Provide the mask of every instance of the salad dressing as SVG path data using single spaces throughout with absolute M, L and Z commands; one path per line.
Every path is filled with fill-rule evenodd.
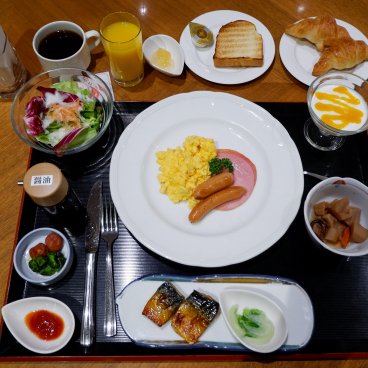
M 49 118 L 50 120 L 59 122 L 69 129 L 78 128 L 82 126 L 81 121 L 79 117 L 79 112 L 81 108 L 80 104 L 77 102 L 71 102 L 67 104 L 63 103 L 62 104 L 56 103 L 49 105 L 49 108 L 46 114 L 46 118 Z
M 328 125 L 336 129 L 347 130 L 357 130 L 367 121 L 367 106 L 362 96 L 353 90 L 344 86 L 332 85 L 320 87 L 313 96 L 312 105 L 314 110 L 322 121 Z
M 57 104 L 64 104 L 64 98 L 60 92 L 59 91 L 55 91 L 55 93 L 52 93 L 46 92 L 44 97 L 45 99 L 45 103 L 46 107 L 49 107 L 50 105 Z

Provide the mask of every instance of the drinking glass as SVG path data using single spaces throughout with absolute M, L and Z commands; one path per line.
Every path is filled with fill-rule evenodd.
M 368 128 L 368 82 L 356 75 L 346 72 L 331 72 L 317 78 L 310 86 L 307 93 L 307 99 L 308 107 L 311 118 L 306 121 L 304 128 L 304 134 L 308 142 L 315 148 L 325 151 L 335 150 L 342 146 L 347 136 L 359 133 Z
M 16 93 L 19 88 L 25 83 L 27 77 L 27 73 L 25 68 L 22 63 L 17 56 L 16 52 L 2 28 L 0 25 L 0 99 L 12 99 Z
M 115 82 L 124 87 L 129 87 L 137 85 L 143 78 L 144 73 L 143 66 L 142 37 L 142 30 L 139 20 L 132 14 L 125 12 L 116 12 L 108 15 L 101 21 L 100 29 L 101 39 L 110 63 L 110 71 Z

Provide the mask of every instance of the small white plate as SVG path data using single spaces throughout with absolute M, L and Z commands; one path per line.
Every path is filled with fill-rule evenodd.
M 316 49 L 314 45 L 308 41 L 295 38 L 284 33 L 281 38 L 279 47 L 280 57 L 287 70 L 297 79 L 301 82 L 309 86 L 317 77 L 312 75 L 313 68 L 320 56 L 320 52 Z M 346 28 L 352 38 L 356 40 L 362 40 L 368 43 L 367 37 L 356 28 L 348 23 L 337 19 L 337 24 Z M 356 74 L 364 79 L 368 79 L 368 60 L 346 71 Z
M 213 32 L 214 38 L 214 42 L 212 46 L 207 48 L 198 48 L 193 45 L 190 34 L 189 23 L 182 32 L 180 42 L 185 54 L 185 62 L 189 69 L 199 76 L 209 81 L 222 84 L 241 84 L 255 79 L 267 71 L 273 61 L 275 54 L 275 46 L 273 38 L 268 29 L 257 19 L 247 14 L 241 12 L 228 10 L 220 10 L 203 14 L 191 21 L 192 22 L 203 24 Z M 227 23 L 237 20 L 245 20 L 251 22 L 256 26 L 257 32 L 261 34 L 263 39 L 263 45 L 264 61 L 262 67 L 232 68 L 215 68 L 213 61 L 213 57 L 215 49 L 216 37 L 220 28 Z
M 145 58 L 150 65 L 155 69 L 167 75 L 172 76 L 177 76 L 181 75 L 183 70 L 184 64 L 184 54 L 182 49 L 179 43 L 173 38 L 167 35 L 159 34 L 150 37 L 144 41 L 143 46 L 143 53 Z M 173 61 L 173 65 L 168 68 L 162 68 L 152 62 L 152 58 L 154 54 L 160 47 L 170 52 Z
M 274 300 L 258 291 L 253 289 L 248 289 L 244 287 L 238 287 L 236 288 L 225 288 L 220 294 L 220 306 L 227 325 L 230 330 L 237 339 L 246 347 L 254 351 L 262 353 L 269 353 L 279 349 L 284 343 L 287 337 L 288 329 L 286 321 L 282 307 L 278 301 Z M 264 312 L 273 325 L 274 329 L 274 333 L 271 339 L 266 343 L 260 344 L 250 338 L 245 338 L 232 326 L 230 312 L 234 305 L 238 306 L 236 313 L 241 314 L 244 308 L 254 309 L 258 309 Z
M 21 299 L 3 306 L 1 310 L 2 316 L 9 330 L 18 342 L 26 348 L 34 352 L 42 354 L 49 354 L 57 351 L 63 348 L 69 341 L 74 333 L 75 323 L 74 316 L 69 307 L 60 301 L 56 299 L 48 297 L 32 297 L 30 298 Z M 38 310 L 47 310 L 58 315 L 64 322 L 64 328 L 61 336 L 53 340 L 42 340 L 32 333 L 26 325 L 25 320 L 26 315 L 29 313 Z
M 282 308 L 288 328 L 288 333 L 279 351 L 288 352 L 297 351 L 306 345 L 311 338 L 314 326 L 314 315 L 312 303 L 308 295 L 302 287 L 291 280 L 278 277 L 240 274 L 232 275 L 223 275 L 219 274 L 195 277 L 168 275 L 152 275 L 135 280 L 126 287 L 117 298 L 118 311 L 121 324 L 129 338 L 139 345 L 154 348 L 172 348 L 179 349 L 210 348 L 229 351 L 238 351 L 242 352 L 250 350 L 239 342 L 227 327 L 224 317 L 224 310 L 220 309 L 216 317 L 196 344 L 188 344 L 174 331 L 169 322 L 160 328 L 142 314 L 142 310 L 149 299 L 164 281 L 170 281 L 186 298 L 195 290 L 207 294 L 219 302 L 221 293 L 228 288 L 253 291 L 272 300 Z

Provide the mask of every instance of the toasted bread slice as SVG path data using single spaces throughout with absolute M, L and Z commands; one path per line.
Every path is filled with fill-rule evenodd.
M 215 67 L 242 67 L 263 66 L 263 40 L 261 35 L 257 33 L 255 25 L 248 21 L 242 20 L 238 20 L 229 23 L 221 27 L 216 39 L 215 53 L 213 57 Z

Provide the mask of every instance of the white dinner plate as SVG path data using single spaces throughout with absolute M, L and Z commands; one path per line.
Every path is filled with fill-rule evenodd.
M 299 208 L 304 184 L 302 164 L 297 148 L 284 127 L 268 112 L 256 104 L 231 94 L 201 91 L 175 95 L 165 99 L 151 106 L 138 115 L 122 134 L 112 156 L 110 168 L 110 186 L 111 194 L 121 220 L 139 242 L 152 251 L 168 259 L 182 264 L 205 267 L 223 266 L 242 262 L 254 257 L 269 248 L 284 234 L 295 217 Z M 173 204 L 166 195 L 160 193 L 160 187 L 157 179 L 159 168 L 156 162 L 156 152 L 180 146 L 190 134 L 214 139 L 217 148 L 236 150 L 246 156 L 255 164 L 257 171 L 257 181 L 251 195 L 244 204 L 231 211 L 213 211 L 200 221 L 194 224 L 188 221 L 189 209 L 187 203 Z
M 189 69 L 199 76 L 209 81 L 222 84 L 238 84 L 248 82 L 257 78 L 267 71 L 273 61 L 275 54 L 275 44 L 272 36 L 268 29 L 257 19 L 247 14 L 241 12 L 228 10 L 220 10 L 203 14 L 191 21 L 193 22 L 203 24 L 213 32 L 214 38 L 214 43 L 211 47 L 205 48 L 198 48 L 193 45 L 188 24 L 184 29 L 181 35 L 180 42 L 185 54 L 185 62 Z M 258 33 L 262 34 L 263 42 L 264 62 L 262 67 L 232 68 L 218 68 L 214 66 L 213 59 L 216 37 L 220 28 L 227 23 L 237 20 L 246 20 L 253 23 L 256 27 Z
M 117 298 L 119 318 L 123 328 L 130 339 L 139 345 L 154 348 L 180 348 L 184 349 L 201 348 L 212 348 L 230 351 L 251 351 L 236 340 L 224 321 L 224 311 L 220 311 L 207 329 L 200 338 L 198 342 L 192 345 L 187 344 L 172 328 L 170 322 L 161 327 L 156 326 L 153 322 L 143 315 L 142 311 L 146 303 L 164 281 L 170 281 L 185 298 L 194 290 L 207 294 L 219 302 L 221 293 L 227 289 L 256 292 L 271 300 L 282 309 L 288 328 L 288 335 L 280 350 L 286 352 L 295 351 L 305 346 L 311 338 L 314 326 L 314 315 L 312 303 L 308 295 L 302 287 L 291 280 L 276 277 L 251 275 L 219 275 L 192 277 L 165 275 L 152 275 L 134 281 L 127 286 Z
M 297 79 L 301 82 L 309 86 L 317 77 L 312 75 L 313 68 L 320 56 L 320 53 L 313 44 L 305 40 L 295 38 L 284 33 L 281 38 L 279 47 L 280 55 L 282 62 L 288 71 Z M 348 23 L 337 19 L 337 24 L 344 27 L 349 33 L 352 38 L 356 40 L 362 40 L 368 43 L 367 37 L 356 28 Z M 368 61 L 366 61 L 353 68 L 347 70 L 365 79 L 368 79 Z

